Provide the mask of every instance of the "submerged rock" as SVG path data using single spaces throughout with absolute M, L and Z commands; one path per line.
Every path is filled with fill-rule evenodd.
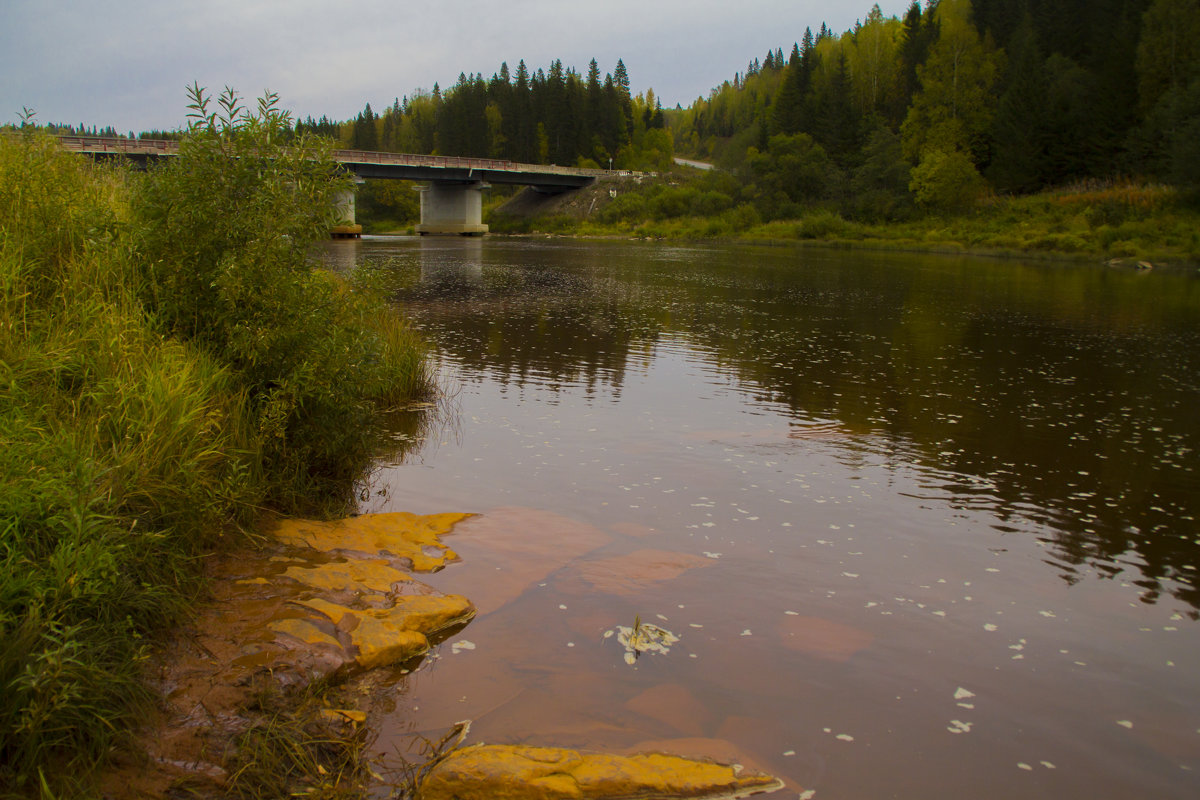
M 783 782 L 769 775 L 752 773 L 742 774 L 741 767 L 660 754 L 621 756 L 605 754 L 584 754 L 577 751 L 553 748 L 509 745 L 475 745 L 454 751 L 431 770 L 417 789 L 420 800 L 581 800 L 588 798 L 614 798 L 646 800 L 669 800 L 673 798 L 736 798 L 783 789 Z

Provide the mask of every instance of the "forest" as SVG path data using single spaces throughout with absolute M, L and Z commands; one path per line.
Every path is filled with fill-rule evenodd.
M 842 205 L 859 218 L 884 219 L 911 213 L 910 203 L 936 210 L 962 209 L 990 189 L 1002 194 L 1023 194 L 1084 181 L 1139 177 L 1193 188 L 1200 180 L 1200 3 L 1194 0 L 932 0 L 912 3 L 903 19 L 883 17 L 877 4 L 856 27 L 838 36 L 824 26 L 815 34 L 809 28 L 785 58 L 782 48 L 769 53 L 689 107 L 668 115 L 677 150 L 713 160 L 747 179 L 760 210 L 771 216 L 794 216 L 796 205 L 853 198 Z
M 546 70 L 539 68 L 531 74 L 522 59 L 513 75 L 505 62 L 488 81 L 480 74 L 460 74 L 456 84 L 444 92 L 436 82 L 431 92 L 422 91 L 398 100 L 378 114 L 368 104 L 353 120 L 342 122 L 309 118 L 297 123 L 297 132 L 309 131 L 333 137 L 353 149 L 505 159 L 519 162 L 651 170 L 671 166 L 671 136 L 664 130 L 664 113 L 652 90 L 632 96 L 629 76 L 622 59 L 601 81 L 599 65 L 592 58 L 585 77 L 555 59 Z

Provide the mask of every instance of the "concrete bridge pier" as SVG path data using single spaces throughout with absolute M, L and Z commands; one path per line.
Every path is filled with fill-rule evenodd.
M 435 181 L 421 188 L 420 212 L 421 220 L 416 230 L 419 234 L 482 235 L 488 231 L 488 226 L 482 223 L 482 190 L 488 186 L 482 181 L 459 182 Z
M 360 238 L 362 233 L 362 226 L 355 221 L 356 209 L 356 187 L 352 187 L 340 193 L 335 197 L 335 206 L 339 222 L 331 230 L 332 238 Z M 356 178 L 354 182 L 357 185 L 366 182 L 360 178 Z

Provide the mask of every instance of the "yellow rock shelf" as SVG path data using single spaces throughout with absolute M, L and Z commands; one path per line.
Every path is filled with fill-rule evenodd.
M 358 516 L 329 522 L 295 519 L 281 521 L 275 531 L 276 538 L 285 543 L 330 552 L 339 550 L 391 555 L 408 561 L 416 572 L 431 572 L 443 568 L 447 562 L 457 560 L 458 556 L 440 541 L 440 537 L 450 532 L 455 524 L 473 515 L 466 513 L 446 513 L 420 516 L 406 511 Z
M 497 745 L 474 745 L 453 752 L 436 766 L 419 786 L 419 800 L 586 800 L 590 798 L 619 798 L 623 800 L 673 800 L 679 798 L 735 798 L 782 789 L 782 782 L 768 774 L 743 774 L 739 767 L 658 754 L 623 756 L 603 754 L 584 754 L 577 751 L 544 747 Z

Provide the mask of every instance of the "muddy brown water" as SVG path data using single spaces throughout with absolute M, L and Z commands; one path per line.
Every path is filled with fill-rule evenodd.
M 362 511 L 478 512 L 449 538 L 462 560 L 428 579 L 441 590 L 469 595 L 481 613 L 383 696 L 378 751 L 388 758 L 466 718 L 473 721 L 471 740 L 621 750 L 652 748 L 733 759 L 774 773 L 818 798 L 1196 797 L 1200 792 L 1200 525 L 1200 280 L 1194 270 L 1132 271 L 1095 266 L 703 244 L 384 238 L 331 244 L 326 256 L 335 266 L 381 266 L 395 296 L 436 347 L 439 371 L 454 397 L 415 447 L 378 468 Z M 616 631 L 638 618 L 680 637 L 667 653 L 646 653 L 627 665 Z

